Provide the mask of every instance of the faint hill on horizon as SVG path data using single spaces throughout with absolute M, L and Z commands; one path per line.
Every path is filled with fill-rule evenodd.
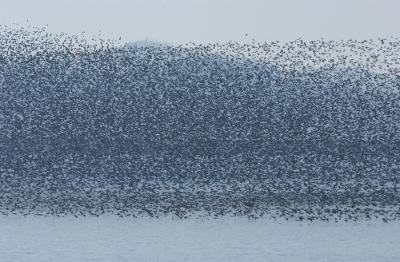
M 143 39 L 145 40 L 140 40 L 127 43 L 127 46 L 134 47 L 165 47 L 171 45 L 165 42 L 157 41 L 158 40 Z

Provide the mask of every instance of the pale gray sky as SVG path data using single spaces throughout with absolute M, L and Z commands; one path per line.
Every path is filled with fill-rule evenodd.
M 0 24 L 9 25 L 16 22 L 25 26 L 27 19 L 32 26 L 44 26 L 48 24 L 48 31 L 78 33 L 84 31 L 90 34 L 96 34 L 101 30 L 102 37 L 113 38 L 122 37 L 124 41 L 134 41 L 146 39 L 165 41 L 170 43 L 195 42 L 223 42 L 231 40 L 242 42 L 250 42 L 254 37 L 257 41 L 288 40 L 293 40 L 300 37 L 306 39 L 341 39 L 354 38 L 358 39 L 394 36 L 400 36 L 400 0 L 216 0 L 0 0 Z

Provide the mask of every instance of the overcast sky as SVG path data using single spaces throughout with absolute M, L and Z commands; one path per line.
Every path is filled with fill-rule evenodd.
M 223 42 L 231 40 L 242 42 L 250 42 L 253 38 L 257 41 L 288 40 L 294 40 L 300 37 L 304 39 L 341 39 L 354 38 L 358 39 L 394 36 L 400 36 L 400 0 L 216 0 L 0 0 L 0 24 L 10 25 L 14 23 L 25 25 L 28 19 L 31 26 L 48 26 L 48 31 L 78 33 L 84 31 L 90 34 L 97 34 L 100 30 L 103 37 L 112 38 L 117 38 L 121 36 L 124 41 L 134 41 L 146 39 L 163 41 L 171 43 L 194 42 Z

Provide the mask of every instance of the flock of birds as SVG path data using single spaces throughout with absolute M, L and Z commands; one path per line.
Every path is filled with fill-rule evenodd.
M 400 40 L 396 38 L 356 41 L 331 41 L 323 40 L 241 44 L 232 42 L 221 44 L 170 46 L 139 46 L 63 34 L 50 34 L 41 28 L 0 27 L 0 214 L 97 216 L 107 214 L 156 217 L 173 215 L 182 218 L 193 216 L 219 217 L 226 216 L 268 217 L 278 219 L 339 221 L 380 218 L 386 221 L 400 219 Z

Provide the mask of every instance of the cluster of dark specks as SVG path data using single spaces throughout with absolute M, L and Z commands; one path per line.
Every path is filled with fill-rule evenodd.
M 380 218 L 386 221 L 400 219 L 400 40 L 394 38 L 362 41 L 303 41 L 242 44 L 236 43 L 176 46 L 136 46 L 74 36 L 48 34 L 46 30 L 2 27 L 0 31 L 0 210 L 1 214 L 68 215 L 84 216 L 108 214 L 157 217 L 171 215 L 183 218 L 191 216 L 230 216 L 267 217 L 300 220 L 352 220 Z

